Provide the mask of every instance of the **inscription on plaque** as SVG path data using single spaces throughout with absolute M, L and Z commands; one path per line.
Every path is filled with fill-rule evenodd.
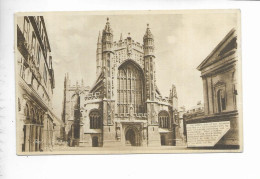
M 191 124 L 187 124 L 187 143 L 188 147 L 211 147 L 215 145 L 227 132 L 230 128 L 230 121 L 222 121 L 224 122 L 219 122 L 201 123 Z

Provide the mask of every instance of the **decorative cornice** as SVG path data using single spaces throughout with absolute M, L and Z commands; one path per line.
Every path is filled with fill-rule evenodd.
M 231 29 L 231 30 L 224 38 L 213 50 L 202 62 L 197 68 L 200 72 L 201 71 L 205 68 L 204 64 L 205 65 L 212 56 L 213 58 L 213 56 L 217 51 L 218 50 L 219 50 L 228 39 L 232 37 L 232 35 L 234 35 L 236 31 L 235 29 Z
M 185 120 L 187 124 L 198 123 L 214 122 L 221 121 L 225 121 L 230 120 L 228 119 L 232 117 L 236 117 L 238 116 L 238 112 L 237 110 L 233 110 L 233 111 L 224 112 L 211 114 L 209 115 L 204 115 L 197 117 L 189 119 L 185 119 Z

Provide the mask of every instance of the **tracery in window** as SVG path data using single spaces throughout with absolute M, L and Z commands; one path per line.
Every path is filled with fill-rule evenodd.
M 169 114 L 165 111 L 161 111 L 158 116 L 159 127 L 162 128 L 169 128 Z
M 143 76 L 141 71 L 142 70 L 137 68 L 134 63 L 128 61 L 120 67 L 118 71 L 117 82 L 117 87 L 118 109 L 118 113 L 129 113 L 129 107 L 132 106 L 133 108 L 133 113 L 144 113 L 144 108 L 143 91 L 144 87 Z
M 101 117 L 98 111 L 92 111 L 92 113 L 91 111 L 89 115 L 90 119 L 90 129 L 100 129 L 102 124 L 101 123 Z

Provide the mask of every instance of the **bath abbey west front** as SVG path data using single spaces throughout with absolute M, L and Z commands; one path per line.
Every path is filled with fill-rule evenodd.
M 95 83 L 91 88 L 87 89 L 81 85 L 74 85 L 73 89 L 70 86 L 68 76 L 65 77 L 64 90 L 64 106 L 62 118 L 66 126 L 65 135 L 71 146 L 91 146 L 95 147 L 110 146 L 145 146 L 180 145 L 180 141 L 177 105 L 178 100 L 175 86 L 173 84 L 167 98 L 162 96 L 156 84 L 156 71 L 155 66 L 156 58 L 154 54 L 154 38 L 148 24 L 144 33 L 143 44 L 134 41 L 129 34 L 127 38 L 123 39 L 121 34 L 120 40 L 116 42 L 113 41 L 113 32 L 108 18 L 105 27 L 101 34 L 99 34 L 97 45 L 96 60 L 96 79 Z

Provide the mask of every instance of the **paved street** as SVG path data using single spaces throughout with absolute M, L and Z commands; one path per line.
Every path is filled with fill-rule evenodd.
M 78 147 L 60 146 L 56 146 L 53 148 L 53 152 L 65 152 L 70 151 L 68 152 L 73 152 L 78 153 L 76 152 L 83 153 L 83 152 L 90 153 L 99 153 L 99 152 L 103 154 L 114 153 L 130 153 L 128 152 L 135 153 L 160 153 L 161 150 L 164 153 L 171 153 L 174 151 L 178 153 L 178 151 L 187 150 L 187 147 L 185 146 L 169 146 L 151 147 L 133 147 L 129 146 L 117 147 Z

